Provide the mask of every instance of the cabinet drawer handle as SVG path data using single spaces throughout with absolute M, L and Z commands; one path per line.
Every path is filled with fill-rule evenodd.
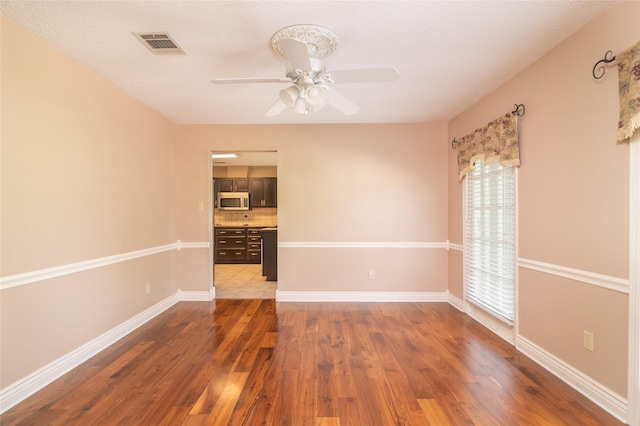
M 226 241 L 225 240 L 221 240 L 220 242 L 219 240 L 219 244 L 226 244 Z
M 219 252 L 219 255 L 225 255 L 228 253 L 224 252 Z
M 239 255 L 244 254 L 241 252 L 237 252 L 234 254 Z

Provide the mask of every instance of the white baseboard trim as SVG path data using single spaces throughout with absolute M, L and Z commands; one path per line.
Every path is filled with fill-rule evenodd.
M 215 297 L 215 288 L 213 287 L 206 291 L 186 291 L 178 290 L 177 294 L 180 301 L 212 301 Z
M 629 280 L 571 268 L 522 258 L 518 258 L 517 265 L 521 267 L 549 274 L 571 279 L 580 282 L 586 283 L 605 288 L 627 294 L 629 293 Z
M 327 292 L 305 291 L 284 291 L 276 290 L 276 301 L 281 302 L 447 302 L 447 296 L 446 292 Z
M 176 293 L 105 333 L 89 342 L 32 373 L 15 383 L 5 388 L 0 391 L 0 414 L 9 409 L 44 387 L 114 343 L 172 306 L 179 301 L 178 294 Z
M 628 406 L 626 399 L 591 378 L 537 345 L 522 336 L 518 335 L 516 338 L 516 349 L 524 354 L 571 386 L 583 395 L 624 423 L 626 422 Z
M 447 249 L 447 242 L 278 242 L 278 248 L 417 248 L 440 249 Z
M 451 305 L 457 309 L 462 312 L 465 312 L 465 308 L 464 310 L 465 305 L 463 300 L 452 294 L 448 291 L 447 292 L 447 302 Z
M 498 318 L 477 306 L 467 301 L 464 301 L 464 312 L 470 317 L 510 344 L 515 346 L 516 338 L 515 326 L 507 323 L 499 319 Z

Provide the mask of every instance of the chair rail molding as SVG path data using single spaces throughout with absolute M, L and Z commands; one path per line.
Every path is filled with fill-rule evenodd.
M 23 273 L 0 277 L 0 291 L 11 288 L 59 277 L 106 266 L 139 258 L 173 250 L 200 248 L 209 248 L 209 242 L 182 242 L 178 240 L 177 242 L 105 257 L 67 264 Z
M 553 275 L 559 276 L 581 282 L 590 284 L 623 293 L 628 294 L 629 290 L 629 280 L 591 272 L 532 260 L 522 258 L 518 258 L 517 266 Z

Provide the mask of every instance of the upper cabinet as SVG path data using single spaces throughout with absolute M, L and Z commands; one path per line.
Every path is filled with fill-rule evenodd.
M 277 178 L 263 178 L 264 192 L 264 199 L 265 203 L 264 207 L 277 207 Z
M 248 184 L 249 186 L 251 208 L 264 207 L 277 207 L 277 178 L 250 178 Z
M 217 188 L 217 192 L 245 192 L 249 191 L 249 183 L 247 178 L 217 178 L 216 181 Z

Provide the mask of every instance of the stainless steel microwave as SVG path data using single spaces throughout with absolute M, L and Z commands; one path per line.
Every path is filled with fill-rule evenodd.
M 217 205 L 219 209 L 224 210 L 249 210 L 249 192 L 219 192 L 218 195 Z

